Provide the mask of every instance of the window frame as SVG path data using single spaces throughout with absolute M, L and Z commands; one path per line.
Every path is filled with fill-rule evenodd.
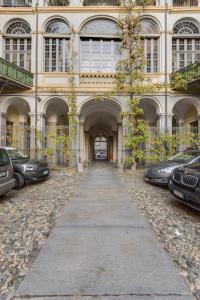
M 101 20 L 109 21 L 116 24 L 117 27 L 117 23 L 113 20 L 108 18 L 100 18 L 98 19 L 93 19 L 84 24 L 81 30 L 79 41 L 80 41 L 79 52 L 80 53 L 79 58 L 80 73 L 102 73 L 102 74 L 106 73 L 110 73 L 112 74 L 116 72 L 116 70 L 112 70 L 111 71 L 112 67 L 110 67 L 110 71 L 106 72 L 92 70 L 93 67 L 91 65 L 92 58 L 90 56 L 89 63 L 89 67 L 90 71 L 86 72 L 87 71 L 82 71 L 82 41 L 84 40 L 88 40 L 89 42 L 89 46 L 91 52 L 91 44 L 92 40 L 93 42 L 98 40 L 100 41 L 101 55 L 102 57 L 103 51 L 103 43 L 107 41 L 110 41 L 111 43 L 111 47 L 113 51 L 112 50 L 111 55 L 113 58 L 114 51 L 113 42 L 120 42 L 120 36 L 117 34 L 111 34 L 103 33 L 99 34 L 83 32 L 84 28 L 89 22 L 93 22 Z M 123 51 L 121 48 L 121 60 L 123 57 Z M 100 68 L 103 69 L 103 65 L 101 65 Z M 117 60 L 115 64 L 116 66 L 117 62 Z M 112 60 L 113 62 L 115 61 L 113 60 Z
M 15 63 L 18 66 L 29 71 L 31 71 L 32 63 L 31 59 L 32 47 L 32 43 L 31 28 L 28 22 L 24 20 L 16 20 L 12 22 L 7 26 L 7 28 L 5 34 L 3 34 L 3 52 L 4 58 L 11 62 Z M 28 29 L 26 33 L 21 33 L 23 32 L 16 33 L 8 32 L 11 26 L 12 26 L 16 23 L 21 23 L 25 25 L 25 29 Z M 20 49 L 22 39 L 23 41 L 23 46 L 24 50 Z M 23 66 L 21 63 L 21 56 L 23 53 Z M 7 44 L 8 39 L 9 41 L 9 49 L 7 49 L 8 42 Z M 13 56 L 16 56 L 16 60 L 14 60 Z M 14 49 L 15 44 L 16 45 L 16 49 Z
M 197 61 L 196 56 L 200 57 L 200 32 L 199 28 L 195 23 L 190 20 L 183 20 L 176 23 L 173 28 L 172 43 L 172 72 L 174 72 L 187 66 Z M 185 23 L 187 22 L 192 24 L 196 27 L 199 32 L 197 33 L 190 33 L 192 34 L 186 33 L 182 33 L 178 34 L 178 33 L 174 31 L 177 25 L 181 23 L 181 22 Z M 192 50 L 188 49 L 189 43 L 190 40 L 191 42 L 191 49 Z M 199 41 L 198 43 L 199 47 L 198 46 L 199 49 L 196 49 L 196 41 Z M 189 61 L 189 55 L 190 53 L 192 59 L 191 59 L 190 63 L 188 63 Z M 184 49 L 180 49 L 181 41 Z M 181 61 L 181 54 L 183 58 Z
M 43 56 L 43 72 L 46 73 L 52 72 L 55 73 L 68 73 L 69 71 L 69 55 L 68 44 L 70 40 L 70 29 L 69 25 L 65 20 L 57 18 L 53 19 L 52 19 L 46 24 L 45 29 L 43 35 L 43 52 L 42 50 Z M 46 30 L 51 23 L 56 22 L 54 21 L 59 21 L 65 23 L 67 28 L 68 28 L 68 32 L 64 33 L 60 33 L 46 32 Z M 56 49 L 56 59 L 55 70 L 51 69 L 53 68 L 52 45 L 53 40 L 57 40 L 55 45 Z M 48 71 L 46 68 L 46 42 L 48 38 L 50 42 L 49 47 L 51 43 L 51 49 L 49 48 L 49 58 Z M 58 41 L 62 41 L 62 70 L 59 70 L 60 66 L 59 65 L 59 52 L 58 50 L 60 45 Z M 67 60 L 67 64 L 65 64 L 66 62 Z

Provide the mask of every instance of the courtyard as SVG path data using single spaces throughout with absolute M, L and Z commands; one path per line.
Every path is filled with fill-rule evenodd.
M 0 287 L 1 293 L 1 299 L 11 298 L 24 278 L 55 225 L 60 220 L 67 220 L 63 215 L 68 214 L 68 221 L 72 222 L 77 226 L 81 224 L 83 228 L 89 224 L 107 224 L 108 220 L 110 225 L 115 227 L 123 219 L 117 218 L 116 203 L 109 196 L 109 191 L 114 183 L 108 181 L 114 176 L 119 180 L 119 175 L 124 188 L 129 191 L 130 200 L 120 199 L 125 201 L 122 211 L 126 211 L 126 202 L 129 201 L 129 214 L 128 223 L 135 224 L 138 220 L 132 211 L 136 205 L 156 235 L 155 243 L 157 248 L 157 240 L 172 261 L 173 265 L 177 267 L 180 274 L 193 294 L 199 299 L 200 293 L 200 283 L 199 279 L 200 269 L 200 238 L 199 213 L 177 202 L 167 189 L 150 185 L 144 182 L 142 170 L 135 173 L 118 173 L 116 169 L 101 162 L 83 175 L 78 174 L 72 170 L 64 170 L 54 171 L 48 180 L 39 184 L 28 186 L 19 191 L 11 191 L 0 202 L 0 237 L 1 264 L 0 275 L 1 283 Z M 89 210 L 84 212 L 84 193 L 75 190 L 80 182 L 83 188 L 88 177 L 92 178 L 98 175 L 98 183 L 95 187 L 97 192 L 93 195 L 93 199 L 90 203 Z M 96 197 L 99 193 L 103 193 L 105 188 L 104 198 L 108 198 L 107 202 L 102 199 L 104 207 L 103 209 Z M 70 205 L 78 205 L 73 194 L 80 198 L 79 209 L 70 212 Z M 95 275 L 95 283 L 98 289 L 99 280 L 94 272 L 91 278 Z M 83 232 L 80 237 L 87 242 L 88 236 Z M 83 293 L 87 286 L 81 288 L 81 280 L 77 287 L 82 289 Z M 133 255 L 133 249 L 128 248 L 129 256 Z M 109 266 L 106 267 L 104 271 L 109 273 Z M 77 213 L 81 209 L 81 219 Z M 189 299 L 190 295 L 185 297 L 179 299 Z M 140 238 L 140 247 L 144 247 Z M 85 258 L 89 260 L 89 251 Z M 137 232 L 142 231 L 139 225 Z M 88 273 L 92 267 L 88 265 Z M 73 264 L 68 267 L 73 269 Z M 89 190 L 95 188 L 92 185 Z M 70 251 L 73 244 L 69 246 Z M 113 243 L 113 252 L 115 248 Z M 39 294 L 39 288 L 36 293 Z

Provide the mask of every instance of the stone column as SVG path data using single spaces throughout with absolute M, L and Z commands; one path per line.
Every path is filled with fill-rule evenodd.
M 0 45 L 3 45 L 3 36 L 1 32 L 0 35 Z M 0 47 L 0 57 L 3 57 L 3 47 Z
M 118 124 L 118 167 L 122 167 L 123 161 L 123 129 L 122 124 Z
M 86 160 L 88 164 L 89 161 L 89 133 L 87 132 L 85 132 L 85 162 Z
M 4 147 L 5 145 L 6 147 L 6 130 L 7 132 L 6 127 L 7 115 L 3 113 L 0 113 L 0 146 Z
M 197 116 L 198 124 L 198 134 L 200 137 L 200 115 Z
M 42 113 L 39 116 L 39 127 L 38 125 L 39 132 L 38 143 L 37 141 L 38 145 L 39 151 L 39 156 L 40 158 L 44 158 L 44 152 L 46 144 L 46 115 Z
M 39 114 L 37 114 L 37 125 L 35 118 L 36 118 L 36 114 L 35 113 L 31 113 L 30 116 L 30 156 L 33 157 L 35 156 L 35 149 L 37 146 L 37 150 L 40 149 L 40 131 L 40 125 L 41 119 L 40 121 L 41 115 Z M 35 135 L 38 135 L 36 136 L 37 140 L 37 145 L 35 145 L 35 140 L 36 142 Z M 36 130 L 35 128 L 36 125 Z
M 56 138 L 57 136 L 57 122 L 55 121 L 53 122 L 48 122 L 46 129 L 47 141 L 47 150 L 50 149 L 48 150 L 52 153 L 51 158 L 46 157 L 48 159 L 50 164 L 52 165 L 56 165 L 57 163 L 57 146 L 54 142 L 54 138 L 51 138 L 51 136 Z
M 173 124 L 172 125 L 173 114 L 168 114 L 167 117 L 167 132 L 170 134 L 172 134 Z
M 184 120 L 179 120 L 178 125 L 178 132 L 179 138 L 181 142 L 181 143 L 178 147 L 178 151 L 183 151 L 184 149 L 184 145 L 182 141 L 182 139 L 184 132 Z
M 116 163 L 118 158 L 117 155 L 117 132 L 114 132 L 113 139 L 113 162 Z
M 78 170 L 79 172 L 83 172 L 84 155 L 85 146 L 84 145 L 85 141 L 84 140 L 84 122 L 79 122 L 79 149 L 78 166 Z
M 36 114 L 32 113 L 30 115 L 30 134 L 29 132 L 30 136 L 30 157 L 33 158 L 34 158 L 35 152 L 34 154 L 35 148 L 35 115 Z
M 172 120 L 173 114 L 168 114 L 167 116 L 164 114 L 158 114 L 157 117 L 157 123 L 158 131 L 159 133 L 163 133 L 168 132 L 170 135 L 172 132 Z M 167 129 L 166 126 L 166 121 L 167 123 Z M 166 119 L 167 117 L 167 121 Z

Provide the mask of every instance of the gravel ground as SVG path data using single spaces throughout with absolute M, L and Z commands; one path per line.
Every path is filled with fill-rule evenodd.
M 20 190 L 13 190 L 0 199 L 0 299 L 5 299 L 9 292 L 14 291 L 24 277 L 27 271 L 50 232 L 54 225 L 57 217 L 61 214 L 62 210 L 70 198 L 82 176 L 73 170 L 67 170 L 69 171 L 52 172 L 51 176 L 48 180 L 32 185 L 27 186 Z
M 173 195 L 171 195 L 167 188 L 165 188 L 151 185 L 143 181 L 143 174 L 140 170 L 139 172 L 130 174 L 131 173 L 122 173 L 121 178 L 128 190 L 131 197 L 151 225 L 152 229 L 155 231 L 164 247 L 173 259 L 180 270 L 181 275 L 184 277 L 191 290 L 198 300 L 200 299 L 200 213 L 177 201 Z

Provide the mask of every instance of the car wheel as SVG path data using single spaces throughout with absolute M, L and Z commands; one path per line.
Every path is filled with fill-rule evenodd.
M 18 189 L 22 188 L 25 184 L 25 179 L 23 175 L 21 173 L 15 172 L 13 176 L 15 179 L 15 184 L 14 188 L 17 189 Z

